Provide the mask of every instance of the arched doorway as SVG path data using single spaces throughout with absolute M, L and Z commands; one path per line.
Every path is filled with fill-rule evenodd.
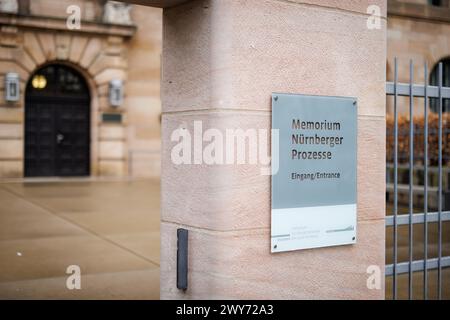
M 90 174 L 90 95 L 86 81 L 79 72 L 65 65 L 51 64 L 36 71 L 31 77 L 27 84 L 25 98 L 25 166 L 24 171 L 26 177 L 61 176 L 85 176 Z
M 439 63 L 443 63 L 442 74 L 442 83 L 443 87 L 450 87 L 450 58 L 446 58 L 439 61 L 433 68 L 431 72 L 430 79 L 430 84 L 433 86 L 439 86 Z M 433 112 L 438 113 L 439 111 L 439 102 L 438 98 L 430 98 L 430 107 Z M 450 112 L 450 99 L 446 99 L 444 98 L 442 102 L 442 112 Z

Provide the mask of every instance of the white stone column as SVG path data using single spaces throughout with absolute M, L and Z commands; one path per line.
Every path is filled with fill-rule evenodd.
M 164 10 L 163 66 L 162 70 L 163 136 L 161 240 L 161 299 L 192 299 L 231 298 L 262 299 L 326 299 L 384 298 L 384 285 L 380 290 L 367 288 L 367 268 L 373 264 L 381 269 L 381 280 L 384 284 L 385 226 L 385 126 L 386 0 L 345 1 L 325 0 L 208 0 L 193 1 Z M 354 245 L 270 254 L 270 177 L 261 175 L 258 165 L 175 165 L 171 160 L 171 149 L 176 143 L 170 140 L 172 131 L 180 126 L 193 132 L 193 121 L 202 121 L 203 129 L 216 128 L 223 132 L 227 129 L 271 129 L 271 92 L 358 97 L 358 242 Z M 179 226 L 189 230 L 189 260 L 188 289 L 184 292 L 176 289 L 176 230 Z M 371 4 L 379 5 L 382 15 L 380 28 L 369 29 L 367 9 Z

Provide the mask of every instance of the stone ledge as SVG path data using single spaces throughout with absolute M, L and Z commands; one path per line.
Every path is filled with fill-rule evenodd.
M 66 19 L 57 17 L 51 17 L 27 15 L 15 14 L 10 14 L 0 13 L 0 25 L 14 26 L 16 27 L 37 29 L 52 30 L 58 30 L 70 32 L 105 35 L 127 37 L 132 37 L 136 31 L 136 25 L 122 25 L 108 24 L 96 22 L 84 21 L 81 22 L 82 27 L 78 30 L 68 30 L 66 24 Z

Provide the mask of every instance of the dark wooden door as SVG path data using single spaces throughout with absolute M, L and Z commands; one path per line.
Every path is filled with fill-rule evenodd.
M 90 98 L 88 88 L 82 76 L 72 69 L 61 65 L 50 65 L 36 72 L 27 85 L 26 94 L 25 121 L 25 176 L 29 177 L 50 176 L 85 176 L 90 174 Z

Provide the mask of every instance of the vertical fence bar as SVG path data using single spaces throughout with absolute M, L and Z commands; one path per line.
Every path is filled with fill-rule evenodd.
M 427 267 L 428 251 L 428 66 L 425 61 L 424 72 L 424 275 L 423 284 L 424 290 L 423 292 L 424 300 L 428 300 L 428 271 Z
M 442 280 L 442 269 L 441 265 L 442 253 L 442 106 L 443 102 L 442 97 L 442 90 L 443 66 L 441 61 L 438 68 L 439 99 L 439 133 L 439 156 L 438 173 L 439 177 L 438 198 L 438 299 L 441 300 L 442 298 L 442 290 L 441 286 Z
M 397 219 L 398 211 L 398 109 L 397 111 L 398 89 L 397 87 L 398 83 L 398 64 L 397 57 L 395 57 L 394 64 L 394 219 L 393 242 L 393 294 L 393 299 L 396 300 L 397 298 L 397 260 L 398 258 L 397 245 L 398 239 L 397 241 L 398 223 Z
M 413 255 L 413 181 L 414 177 L 413 173 L 414 151 L 414 130 L 413 107 L 413 99 L 414 101 L 413 90 L 414 67 L 412 59 L 410 60 L 410 72 L 409 95 L 409 117 L 410 115 L 409 124 L 409 189 L 409 265 L 408 288 L 409 286 L 408 294 L 409 300 L 412 300 L 413 294 L 413 273 L 412 269 Z

